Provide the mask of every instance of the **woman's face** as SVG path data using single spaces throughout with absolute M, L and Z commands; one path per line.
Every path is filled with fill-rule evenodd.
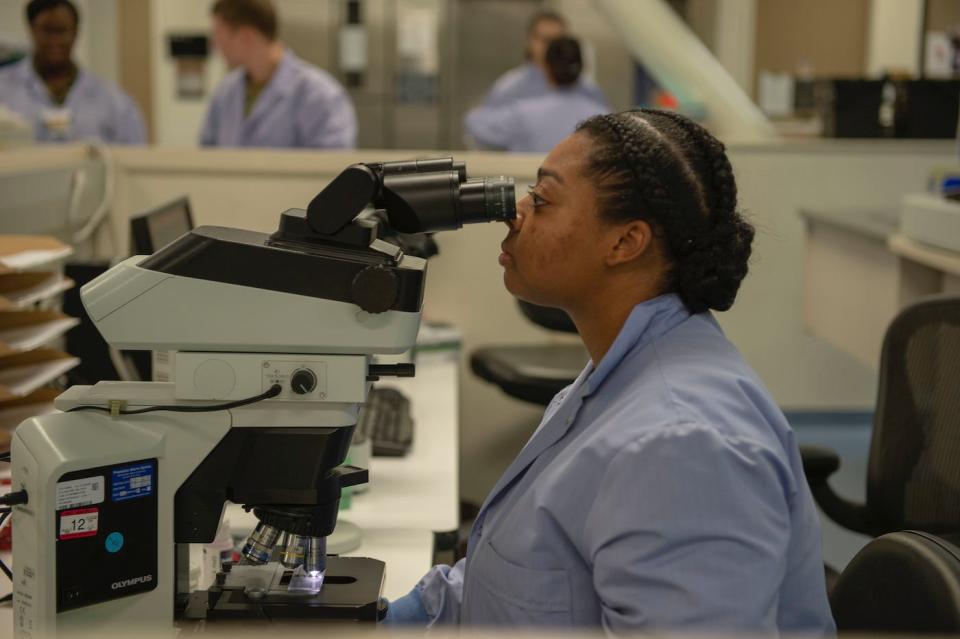
M 30 26 L 34 44 L 34 57 L 38 66 L 42 68 L 49 67 L 61 67 L 70 63 L 72 50 L 76 39 L 78 26 L 72 12 L 65 6 L 61 5 L 41 12 L 34 20 Z
M 504 285 L 515 296 L 532 303 L 569 310 L 586 300 L 604 274 L 606 251 L 617 230 L 601 221 L 597 209 L 597 193 L 582 169 L 592 149 L 592 142 L 586 134 L 575 133 L 564 140 L 551 151 L 539 169 L 537 182 L 517 205 L 517 219 L 507 223 L 510 232 L 503 242 L 499 262 L 504 268 Z

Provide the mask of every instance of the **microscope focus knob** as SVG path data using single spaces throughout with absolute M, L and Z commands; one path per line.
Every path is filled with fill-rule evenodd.
M 381 313 L 390 309 L 394 304 L 397 298 L 399 290 L 398 277 L 390 270 L 381 266 L 369 266 L 361 271 L 354 277 L 351 287 L 353 301 L 363 310 L 370 313 Z
M 294 392 L 302 395 L 310 393 L 316 388 L 317 380 L 315 373 L 308 369 L 298 369 L 291 375 L 291 387 Z

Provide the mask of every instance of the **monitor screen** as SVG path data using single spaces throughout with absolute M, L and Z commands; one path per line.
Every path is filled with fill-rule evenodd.
M 193 229 L 193 220 L 188 198 L 184 196 L 131 218 L 131 253 L 138 255 L 150 255 Z

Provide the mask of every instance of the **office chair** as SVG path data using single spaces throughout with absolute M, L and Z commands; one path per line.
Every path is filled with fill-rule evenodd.
M 486 346 L 474 350 L 470 358 L 471 369 L 475 375 L 500 387 L 506 394 L 524 401 L 546 406 L 560 390 L 574 382 L 590 357 L 582 344 L 552 344 Z M 524 315 L 534 323 L 548 329 L 561 332 L 576 333 L 576 326 L 563 310 L 538 306 L 518 300 L 520 308 Z
M 866 502 L 860 505 L 835 494 L 827 480 L 840 467 L 840 458 L 832 451 L 818 447 L 801 447 L 805 473 L 817 503 L 829 518 L 848 529 L 874 537 L 899 530 L 916 529 L 932 533 L 960 533 L 960 295 L 941 295 L 926 298 L 901 311 L 888 328 L 882 348 L 879 387 L 868 465 Z
M 871 633 L 950 634 L 960 633 L 960 549 L 947 539 L 923 532 L 910 530 L 887 534 L 870 541 L 851 561 L 838 579 L 830 596 L 830 604 L 839 632 Z

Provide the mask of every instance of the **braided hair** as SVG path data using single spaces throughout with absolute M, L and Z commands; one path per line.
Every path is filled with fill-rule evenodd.
M 576 39 L 566 36 L 562 36 L 551 41 L 546 51 L 545 60 L 549 74 L 554 83 L 560 87 L 571 86 L 577 82 L 583 69 L 583 62 L 580 45 Z
M 595 148 L 586 161 L 586 174 L 596 182 L 600 197 L 600 214 L 611 222 L 620 223 L 638 219 L 646 221 L 661 240 L 670 263 L 664 284 L 664 291 L 676 292 L 691 313 L 701 313 L 711 309 L 723 311 L 732 307 L 741 282 L 747 274 L 754 228 L 737 209 L 737 188 L 724 145 L 698 124 L 676 113 L 651 109 L 638 110 L 593 117 L 579 124 L 576 130 L 590 136 Z

